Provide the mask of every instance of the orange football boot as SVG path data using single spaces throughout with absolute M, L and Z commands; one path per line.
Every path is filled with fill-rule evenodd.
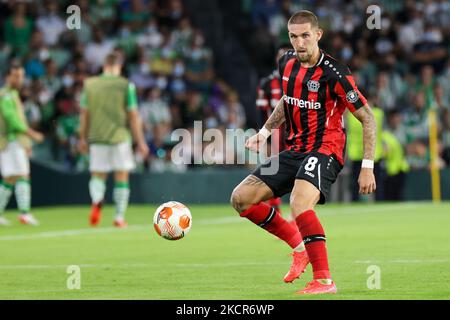
M 337 288 L 334 282 L 330 284 L 323 284 L 316 280 L 312 280 L 314 281 L 309 282 L 305 288 L 305 289 L 296 292 L 296 294 L 303 295 L 328 294 L 336 294 L 337 292 Z
M 101 217 L 101 213 L 102 203 L 97 203 L 99 204 L 93 204 L 91 208 L 90 221 L 91 226 L 96 226 L 100 221 Z
M 295 280 L 299 278 L 302 273 L 304 273 L 306 268 L 309 263 L 309 259 L 306 250 L 299 252 L 294 251 L 291 255 L 293 256 L 293 260 L 290 269 L 284 278 L 284 282 L 288 283 L 292 283 Z

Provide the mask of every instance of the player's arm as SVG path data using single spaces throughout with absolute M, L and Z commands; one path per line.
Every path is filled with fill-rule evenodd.
M 363 144 L 364 156 L 358 181 L 359 185 L 359 193 L 364 194 L 369 194 L 375 191 L 376 187 L 375 177 L 373 172 L 376 141 L 376 123 L 374 115 L 365 98 L 358 89 L 353 77 L 348 69 L 349 68 L 340 68 L 341 75 L 339 76 L 334 73 L 335 79 L 334 92 L 342 102 L 362 124 L 363 130 Z
M 137 148 L 142 157 L 145 158 L 148 156 L 149 151 L 143 132 L 143 126 L 141 118 L 138 111 L 137 104 L 137 98 L 136 89 L 134 84 L 130 82 L 128 86 L 127 99 L 127 105 L 129 124 L 134 141 L 137 143 Z
M 359 192 L 363 194 L 370 194 L 376 190 L 376 184 L 374 175 L 373 171 L 376 142 L 376 131 L 377 127 L 375 118 L 371 109 L 368 104 L 367 103 L 352 114 L 361 122 L 363 129 L 363 150 L 364 154 L 363 161 L 358 181 L 360 187 Z
M 376 132 L 377 126 L 375 118 L 373 113 L 369 105 L 365 103 L 365 105 L 354 112 L 353 115 L 361 122 L 363 129 L 363 142 L 364 158 L 372 161 L 374 160 L 376 143 Z
M 22 117 L 19 111 L 14 104 L 10 103 L 5 103 L 3 102 L 0 109 L 3 117 L 4 117 L 9 132 L 21 133 L 25 134 L 35 141 L 39 143 L 43 141 L 45 137 L 41 133 L 36 131 L 29 127 Z
M 80 101 L 80 113 L 79 134 L 79 139 L 78 148 L 80 152 L 84 154 L 88 152 L 88 145 L 87 141 L 88 131 L 88 127 L 89 117 L 87 107 L 87 101 L 86 92 L 83 90 Z
M 267 139 L 271 134 L 271 130 L 279 128 L 285 121 L 284 106 L 284 95 L 280 100 L 272 113 L 269 118 L 266 122 L 261 130 L 255 135 L 249 138 L 246 142 L 246 147 L 255 152 L 258 152 L 259 148 L 264 144 Z

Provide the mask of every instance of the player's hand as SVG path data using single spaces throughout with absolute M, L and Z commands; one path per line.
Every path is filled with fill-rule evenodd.
M 38 143 L 42 143 L 43 142 L 45 137 L 44 136 L 43 134 L 37 131 L 32 130 L 28 130 L 30 131 L 28 132 L 31 139 Z
M 375 177 L 373 171 L 373 169 L 369 168 L 361 168 L 360 174 L 358 179 L 359 187 L 359 193 L 362 194 L 369 194 L 373 193 L 376 189 L 376 184 Z
M 78 149 L 81 154 L 87 154 L 88 152 L 88 145 L 85 139 L 80 139 L 78 143 Z
M 247 140 L 245 144 L 245 147 L 252 151 L 257 153 L 261 147 L 266 141 L 266 139 L 262 134 L 258 133 L 255 135 L 254 135 Z
M 148 157 L 149 151 L 148 145 L 144 142 L 142 143 L 138 143 L 137 148 L 137 152 L 141 155 L 143 159 L 146 159 Z

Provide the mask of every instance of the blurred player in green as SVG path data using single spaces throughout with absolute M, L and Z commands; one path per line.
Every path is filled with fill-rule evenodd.
M 9 68 L 6 76 L 5 87 L 0 89 L 0 169 L 3 180 L 0 186 L 0 225 L 9 225 L 9 221 L 3 216 L 4 211 L 8 203 L 14 188 L 18 208 L 21 213 L 19 217 L 20 222 L 24 224 L 36 225 L 39 223 L 30 212 L 31 201 L 30 172 L 29 157 L 31 153 L 32 142 L 31 139 L 37 142 L 42 142 L 44 138 L 42 134 L 29 128 L 23 111 L 23 107 L 19 95 L 19 91 L 24 81 L 25 70 L 18 64 L 12 64 Z
M 144 159 L 148 154 L 148 147 L 144 138 L 141 120 L 138 112 L 136 90 L 135 86 L 125 78 L 121 76 L 122 58 L 118 53 L 111 53 L 106 57 L 103 67 L 103 73 L 99 76 L 91 77 L 85 80 L 83 92 L 80 103 L 81 108 L 80 125 L 80 139 L 79 146 L 81 153 L 90 153 L 90 164 L 91 178 L 89 184 L 89 190 L 92 202 L 92 208 L 90 218 L 90 223 L 93 227 L 100 222 L 102 206 L 106 189 L 106 179 L 109 172 L 114 172 L 115 185 L 113 192 L 113 198 L 116 205 L 116 214 L 114 220 L 114 225 L 121 228 L 127 226 L 124 216 L 127 208 L 130 194 L 129 183 L 129 171 L 135 168 L 132 146 L 132 135 L 136 143 L 137 150 Z

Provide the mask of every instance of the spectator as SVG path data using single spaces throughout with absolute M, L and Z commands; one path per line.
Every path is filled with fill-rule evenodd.
M 45 7 L 46 9 L 42 15 L 40 15 L 36 22 L 37 29 L 43 34 L 44 43 L 49 46 L 53 46 L 57 44 L 60 36 L 67 28 L 64 20 L 58 15 L 59 9 L 58 2 L 54 1 L 45 1 Z
M 107 54 L 113 50 L 114 46 L 113 41 L 107 40 L 105 39 L 103 31 L 98 27 L 94 29 L 93 42 L 89 43 L 86 47 L 84 53 L 84 57 L 89 66 L 89 70 L 93 73 L 95 73 L 99 71 Z
M 11 47 L 12 52 L 16 52 L 17 56 L 21 57 L 25 56 L 28 52 L 29 44 L 32 33 L 33 27 L 33 23 L 31 19 L 27 15 L 27 8 L 25 3 L 17 3 L 14 9 L 13 15 L 8 18 L 4 23 L 4 37 L 5 43 Z

